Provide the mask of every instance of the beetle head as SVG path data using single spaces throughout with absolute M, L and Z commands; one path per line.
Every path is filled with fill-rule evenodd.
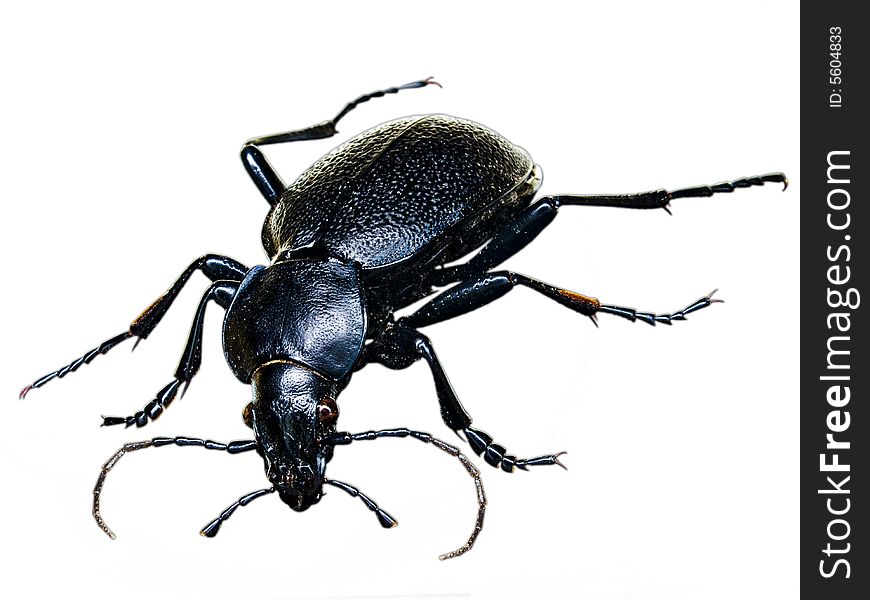
M 352 265 L 333 260 L 283 260 L 267 267 L 256 267 L 247 273 L 233 299 L 224 321 L 224 353 L 236 377 L 253 386 L 253 400 L 248 417 L 256 435 L 258 449 L 264 460 L 267 476 L 284 502 L 296 511 L 304 510 L 321 499 L 326 462 L 332 457 L 333 445 L 323 443 L 324 437 L 334 432 L 338 411 L 335 401 L 360 353 L 365 335 L 365 312 L 356 271 Z
M 302 365 L 284 361 L 273 361 L 260 367 L 253 375 L 253 401 L 251 407 L 251 422 L 268 477 L 285 503 L 295 510 L 302 511 L 321 500 L 326 464 L 332 458 L 333 446 L 322 442 L 328 435 L 335 432 L 338 410 L 335 400 L 338 385 Z

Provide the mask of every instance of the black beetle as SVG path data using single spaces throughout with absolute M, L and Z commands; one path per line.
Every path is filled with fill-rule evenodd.
M 208 254 L 191 263 L 169 289 L 133 322 L 128 331 L 112 338 L 66 366 L 39 379 L 22 390 L 21 396 L 57 377 L 62 377 L 130 338 L 145 339 L 153 331 L 194 271 L 201 270 L 213 283 L 201 300 L 175 377 L 142 410 L 129 417 L 104 417 L 103 425 L 143 426 L 160 416 L 184 386 L 182 394 L 200 367 L 203 318 L 210 300 L 226 309 L 223 331 L 224 354 L 235 376 L 253 388 L 253 398 L 242 413 L 256 439 L 225 444 L 194 438 L 161 438 L 127 444 L 105 464 L 94 492 L 94 517 L 110 536 L 99 512 L 99 497 L 106 474 L 124 453 L 151 446 L 194 445 L 234 453 L 255 450 L 262 456 L 271 487 L 245 495 L 201 531 L 211 537 L 236 508 L 273 491 L 294 510 L 303 511 L 320 500 L 324 483 L 360 497 L 386 528 L 397 522 L 354 486 L 326 478 L 325 471 L 336 445 L 384 437 L 415 437 L 459 458 L 475 480 L 479 507 L 476 528 L 466 545 L 442 558 L 454 557 L 470 549 L 482 525 L 485 498 L 477 470 L 457 449 L 423 432 L 395 429 L 354 434 L 337 432 L 338 398 L 354 372 L 372 362 L 403 370 L 422 358 L 432 370 L 443 421 L 491 465 L 508 472 L 540 465 L 561 465 L 558 453 L 519 459 L 476 427 L 454 392 L 428 338 L 418 329 L 476 310 L 521 284 L 595 321 L 597 313 L 609 313 L 634 321 L 670 324 L 714 303 L 712 293 L 671 314 L 656 314 L 613 305 L 509 271 L 491 270 L 532 241 L 555 217 L 560 206 L 578 205 L 667 210 L 671 199 L 709 196 L 769 182 L 788 183 L 781 172 L 705 186 L 622 195 L 561 195 L 533 199 L 542 182 L 541 171 L 524 150 L 478 123 L 442 115 L 411 116 L 383 124 L 355 137 L 317 161 L 291 185 L 285 185 L 259 149 L 264 145 L 332 137 L 339 120 L 361 103 L 388 94 L 436 83 L 431 78 L 361 96 L 344 107 L 334 118 L 308 128 L 249 140 L 240 151 L 244 167 L 271 206 L 262 231 L 262 242 L 271 264 L 250 268 L 226 256 Z M 452 284 L 412 314 L 396 319 L 395 312 Z M 474 252 L 469 260 L 446 266 Z

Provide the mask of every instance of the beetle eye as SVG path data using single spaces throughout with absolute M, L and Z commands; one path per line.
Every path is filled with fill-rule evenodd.
M 249 402 L 243 410 L 242 417 L 244 422 L 249 428 L 253 429 L 253 403 Z
M 317 408 L 317 414 L 319 422 L 323 424 L 331 424 L 337 420 L 339 412 L 338 406 L 332 398 L 328 397 L 321 399 Z

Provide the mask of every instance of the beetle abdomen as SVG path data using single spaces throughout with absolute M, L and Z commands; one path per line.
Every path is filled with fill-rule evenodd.
M 267 218 L 263 230 L 263 245 L 270 256 L 315 247 L 331 256 L 358 263 L 365 268 L 377 268 L 402 261 L 417 254 L 452 227 L 484 211 L 527 179 L 534 163 L 526 152 L 493 131 L 473 122 L 442 115 L 403 118 L 374 128 L 347 142 L 316 162 L 286 190 Z

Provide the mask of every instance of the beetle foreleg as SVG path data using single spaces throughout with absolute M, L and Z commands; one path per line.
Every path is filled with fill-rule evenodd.
M 239 285 L 236 281 L 218 281 L 213 284 L 203 296 L 198 306 L 182 357 L 175 374 L 175 379 L 159 391 L 154 398 L 142 409 L 129 417 L 103 417 L 103 426 L 107 426 L 123 424 L 128 427 L 134 424 L 139 427 L 143 427 L 151 420 L 157 419 L 176 397 L 179 388 L 183 383 L 182 397 L 190 382 L 201 366 L 202 344 L 202 339 L 205 311 L 209 301 L 214 300 L 225 309 L 228 308 Z
M 150 305 L 139 317 L 132 322 L 128 331 L 111 338 L 67 365 L 38 379 L 21 390 L 20 399 L 24 398 L 30 390 L 41 387 L 55 378 L 61 378 L 74 371 L 84 364 L 90 363 L 96 356 L 106 353 L 120 343 L 132 337 L 138 337 L 137 342 L 148 337 L 163 317 L 194 271 L 200 270 L 213 281 L 222 280 L 241 281 L 248 269 L 242 264 L 229 257 L 211 254 L 207 254 L 193 261 L 182 273 L 167 291 Z
M 516 468 L 527 471 L 529 466 L 557 465 L 567 470 L 566 466 L 557 459 L 568 452 L 564 451 L 553 454 L 530 458 L 518 458 L 514 455 L 508 454 L 504 446 L 493 442 L 492 437 L 478 429 L 468 427 L 462 430 L 474 452 L 479 456 L 483 455 L 484 460 L 493 467 L 501 467 L 503 471 L 510 473 Z
M 370 360 L 390 365 L 399 357 L 423 358 L 429 366 L 435 382 L 442 418 L 446 425 L 458 433 L 462 432 L 472 449 L 479 455 L 483 454 L 487 463 L 495 467 L 500 467 L 507 472 L 512 472 L 516 466 L 526 471 L 526 467 L 547 464 L 557 464 L 565 468 L 557 459 L 562 453 L 547 455 L 531 459 L 521 459 L 507 453 L 503 446 L 492 443 L 492 438 L 487 434 L 471 427 L 472 418 L 462 405 L 451 385 L 429 339 L 420 332 L 405 326 L 405 321 L 401 320 L 396 325 L 386 331 L 377 344 L 372 344 Z M 354 434 L 354 439 L 373 439 L 379 437 L 409 435 L 401 432 L 408 430 L 385 430 L 384 432 L 369 432 L 365 434 Z
M 406 368 L 423 357 L 432 371 L 443 421 L 456 432 L 470 425 L 473 420 L 463 407 L 451 385 L 429 339 L 422 332 L 397 324 L 386 330 L 380 339 L 366 348 L 368 361 L 381 363 L 389 368 L 398 369 Z

